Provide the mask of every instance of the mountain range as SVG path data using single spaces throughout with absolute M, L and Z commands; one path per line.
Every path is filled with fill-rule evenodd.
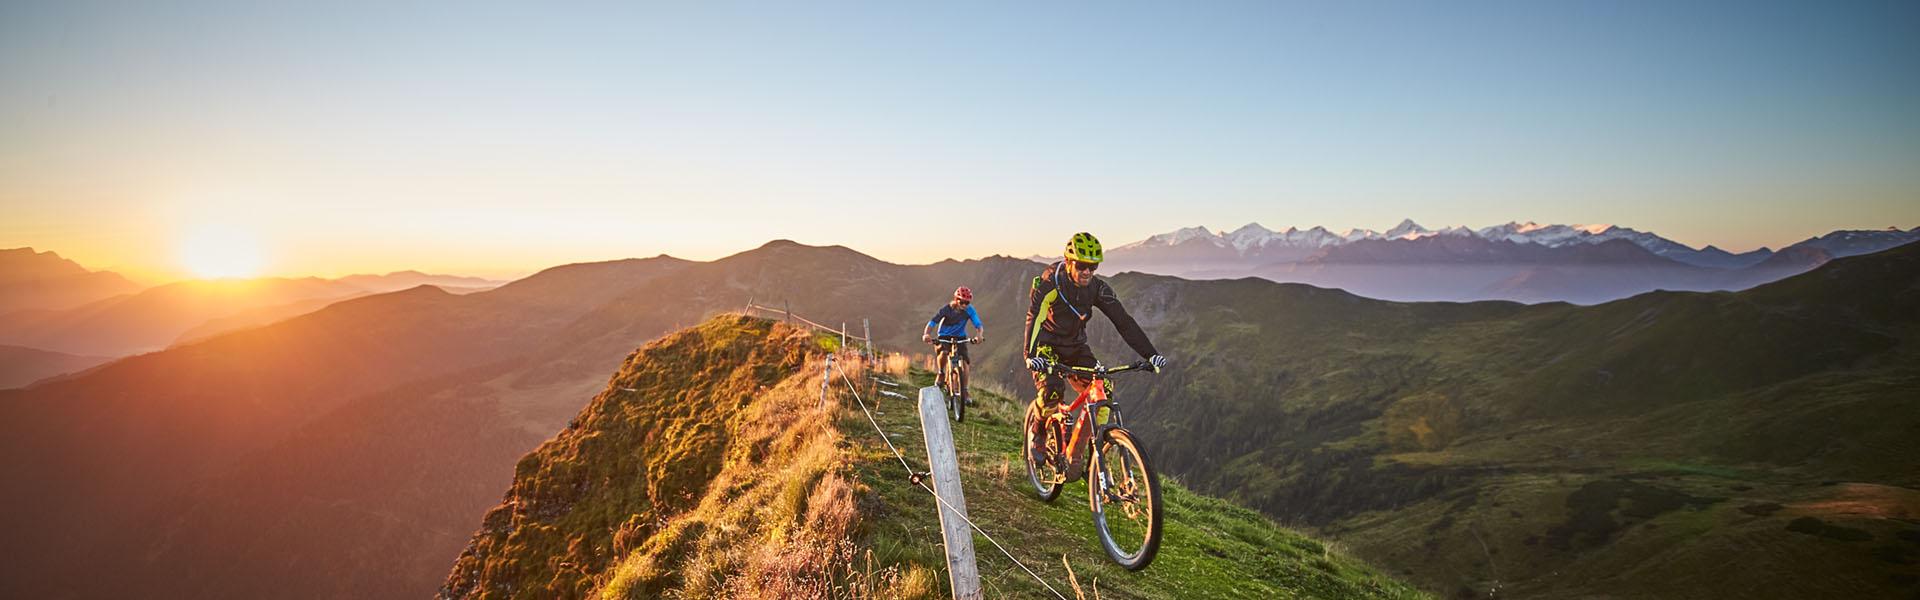
M 1197 489 L 1333 535 L 1372 563 L 1447 595 L 1466 587 L 1553 596 L 1654 589 L 1672 597 L 1713 596 L 1737 568 L 1747 597 L 1888 593 L 1916 574 L 1906 562 L 1914 465 L 1911 344 L 1916 247 L 1830 261 L 1811 272 L 1735 294 L 1657 293 L 1589 307 L 1560 304 L 1386 302 L 1316 287 L 1251 279 L 1197 281 L 1129 272 L 1107 277 L 1177 368 L 1126 383 L 1129 422 L 1151 442 L 1162 469 Z M 514 482 L 517 460 L 566 427 L 638 345 L 756 299 L 828 323 L 869 321 L 882 350 L 916 350 L 920 326 L 957 284 L 971 285 L 989 337 L 974 353 L 976 383 L 1012 399 L 1032 393 L 1016 344 L 1036 263 L 1003 257 L 912 266 L 890 264 L 842 247 L 810 247 L 783 241 L 708 263 L 662 257 L 560 266 L 488 291 L 456 296 L 428 286 L 346 300 L 307 314 L 134 357 L 25 389 L 0 391 L 0 492 L 16 499 L 0 517 L 10 560 L 0 564 L 0 578 L 22 596 L 104 597 L 135 588 L 148 597 L 424 596 L 441 587 L 479 519 Z M 1095 324 L 1092 342 L 1109 361 L 1128 358 L 1109 328 Z M 1595 260 L 1619 258 L 1599 243 Z
M 39 252 L 31 248 L 0 249 L 0 314 L 23 310 L 46 309 L 65 309 L 140 290 L 142 286 L 116 273 L 90 271 L 84 267 L 51 251 Z
M 1840 231 L 1799 242 L 1778 252 L 1763 248 L 1735 255 L 1712 246 L 1696 249 L 1652 233 L 1611 225 L 1545 225 L 1515 222 L 1476 229 L 1457 227 L 1433 230 L 1407 219 L 1383 233 L 1359 228 L 1338 233 L 1320 227 L 1274 231 L 1252 223 L 1230 232 L 1214 232 L 1202 227 L 1187 227 L 1108 250 L 1109 268 L 1204 279 L 1251 276 L 1344 289 L 1368 297 L 1407 301 L 1467 301 L 1496 299 L 1526 302 L 1566 301 L 1592 305 L 1659 289 L 1706 291 L 1743 289 L 1804 271 L 1832 258 L 1869 253 L 1920 239 L 1920 227 L 1910 230 Z
M 312 311 L 340 300 L 431 284 L 458 293 L 487 289 L 499 284 L 483 279 L 405 271 L 379 275 L 355 275 L 337 279 L 305 278 L 272 278 L 182 281 L 141 289 L 114 273 L 90 271 L 53 253 L 22 249 L 0 250 L 0 283 L 1 302 L 22 308 L 0 312 L 0 343 L 59 353 L 115 357 L 158 350 L 174 344 L 208 338 L 219 333 L 261 325 Z

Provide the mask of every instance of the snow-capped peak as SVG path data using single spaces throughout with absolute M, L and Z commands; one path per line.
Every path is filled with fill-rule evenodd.
M 1367 240 L 1409 240 L 1438 235 L 1484 238 L 1488 240 L 1559 247 L 1575 244 L 1596 244 L 1618 239 L 1626 240 L 1659 255 L 1684 261 L 1699 251 L 1654 234 L 1609 224 L 1543 224 L 1532 221 L 1514 222 L 1476 229 L 1457 225 L 1434 231 L 1406 218 L 1385 233 L 1363 228 L 1353 228 L 1337 233 L 1320 226 L 1303 230 L 1293 226 L 1277 232 L 1255 223 L 1249 223 L 1231 232 L 1215 232 L 1199 225 L 1156 235 L 1122 247 L 1132 249 L 1173 246 L 1202 240 L 1222 248 L 1231 248 L 1244 257 L 1271 251 L 1276 248 L 1313 249 Z M 1899 235 L 1903 232 L 1896 230 L 1887 232 L 1867 231 L 1862 234 Z
M 1256 222 L 1250 222 L 1228 234 L 1228 237 L 1247 235 L 1264 234 L 1271 234 L 1275 232 L 1262 226 Z
M 1384 238 L 1393 239 L 1412 239 L 1417 238 L 1431 232 L 1410 219 L 1404 219 L 1398 225 L 1382 234 Z
M 1133 248 L 1155 246 L 1173 246 L 1196 240 L 1208 241 L 1217 245 L 1225 245 L 1225 240 L 1219 235 L 1207 229 L 1203 226 L 1195 226 L 1180 229 L 1167 233 L 1153 235 L 1143 241 L 1125 245 L 1120 248 Z
M 1249 223 L 1225 235 L 1225 239 L 1237 250 L 1244 252 L 1250 248 L 1264 246 L 1277 238 L 1278 234 L 1256 223 Z

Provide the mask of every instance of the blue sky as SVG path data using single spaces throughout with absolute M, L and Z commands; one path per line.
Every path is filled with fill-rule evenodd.
M 1069 234 L 1084 228 L 1115 244 L 1185 225 L 1389 227 L 1405 216 L 1431 226 L 1525 221 L 1620 224 L 1735 250 L 1789 243 L 1830 230 L 1920 224 L 1920 3 L 1570 2 L 976 4 L 826 3 L 668 5 L 552 3 L 486 7 L 384 3 L 277 6 L 195 3 L 6 3 L 0 16 L 0 246 L 36 245 L 96 265 L 164 276 L 182 236 L 222 226 L 254 233 L 273 273 L 320 274 L 416 268 L 509 274 L 565 262 L 663 253 L 709 259 L 777 238 L 847 245 L 893 261 L 1050 252 Z

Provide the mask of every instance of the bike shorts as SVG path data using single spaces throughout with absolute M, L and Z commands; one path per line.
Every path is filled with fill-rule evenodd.
M 970 357 L 968 351 L 969 344 L 961 343 L 963 344 L 939 344 L 936 353 L 940 360 L 940 368 L 944 369 L 944 362 L 945 354 L 949 348 L 957 350 L 959 358 L 964 362 L 970 362 Z M 935 339 L 948 340 L 965 340 L 968 338 L 957 338 L 945 336 L 941 336 Z

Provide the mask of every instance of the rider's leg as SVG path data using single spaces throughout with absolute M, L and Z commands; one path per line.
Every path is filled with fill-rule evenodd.
M 1032 372 L 1036 393 L 1029 410 L 1041 417 L 1037 425 L 1045 423 L 1047 418 L 1053 414 L 1062 398 L 1066 383 L 1064 379 L 1057 375 L 1038 372 Z M 1053 360 L 1059 359 L 1052 346 L 1043 346 L 1037 347 L 1036 356 Z M 1033 435 L 1034 446 L 1030 449 L 1036 456 L 1045 451 L 1041 443 L 1042 436 Z
M 1057 375 L 1035 372 L 1032 374 L 1036 391 L 1036 396 L 1033 401 L 1033 407 L 1044 415 L 1049 414 L 1062 400 L 1066 384 L 1064 379 Z M 1036 356 L 1054 361 L 1060 360 L 1053 347 L 1042 345 L 1037 348 Z
M 948 346 L 939 344 L 936 344 L 936 359 L 934 364 L 935 386 L 945 389 L 947 386 L 945 381 Z

